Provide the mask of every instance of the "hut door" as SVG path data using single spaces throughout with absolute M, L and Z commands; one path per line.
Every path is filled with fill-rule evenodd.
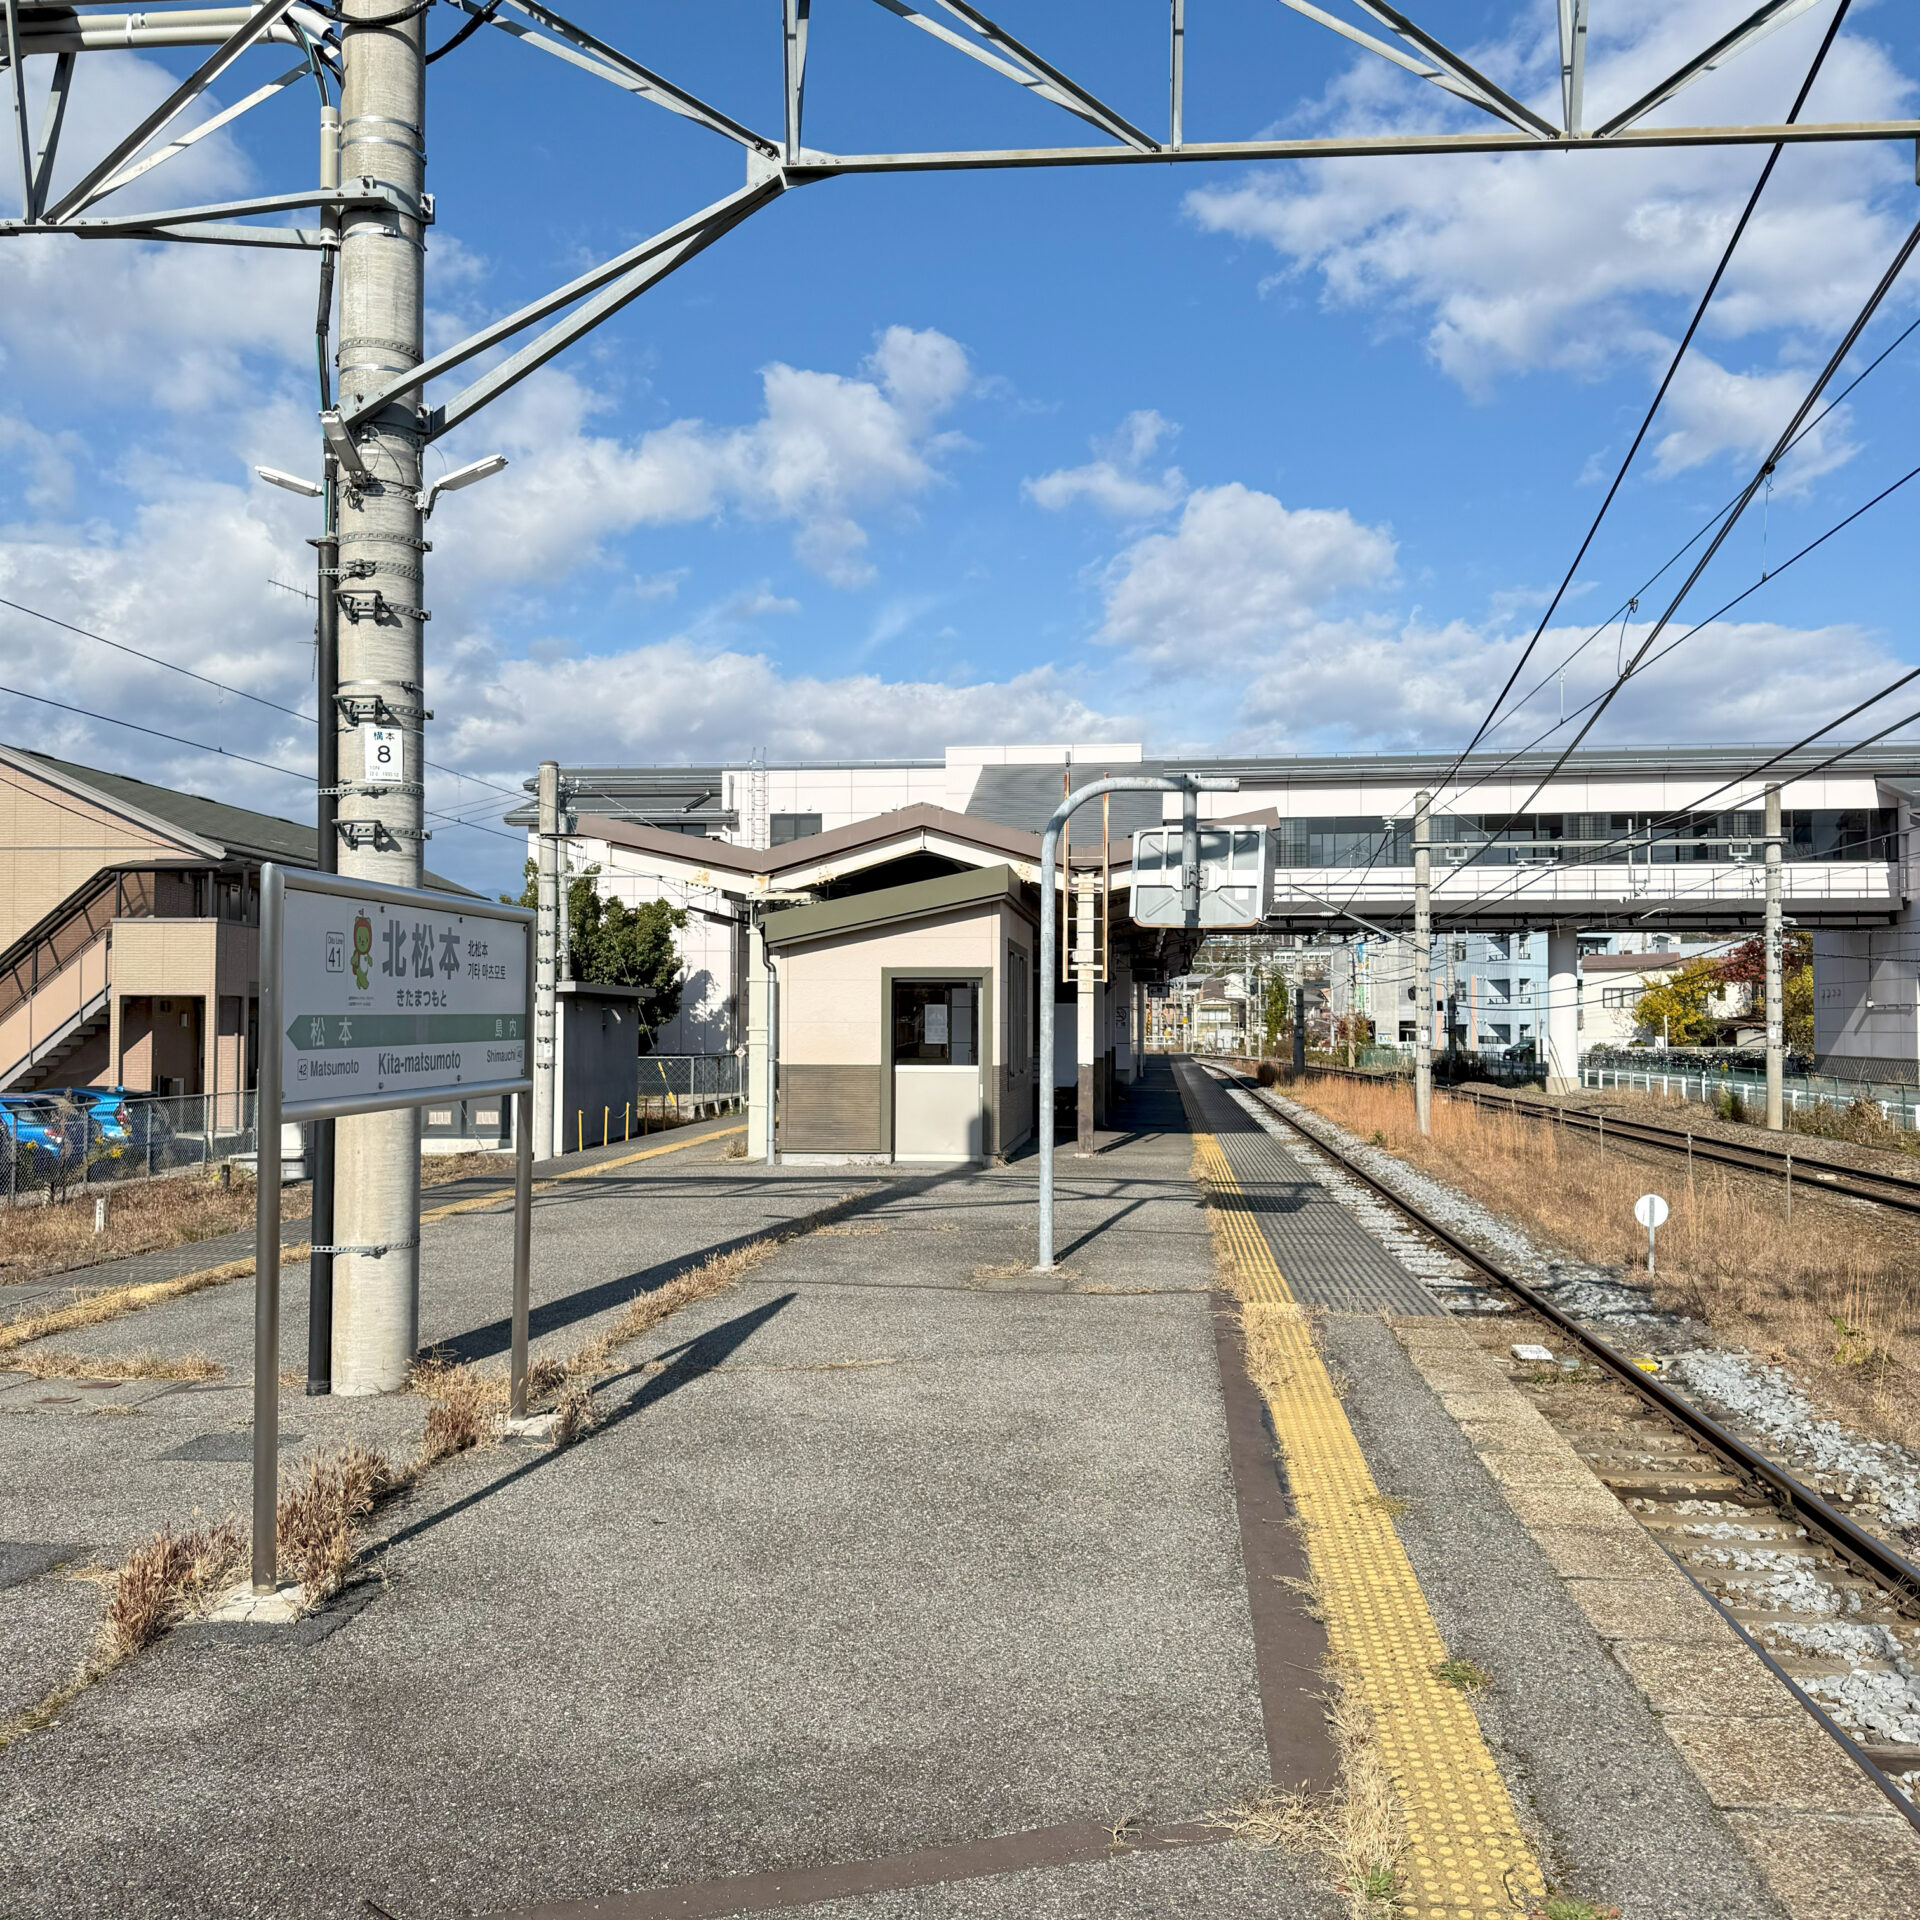
M 895 980 L 892 1005 L 893 1153 L 897 1161 L 966 1161 L 984 1157 L 984 1107 L 980 1052 L 981 981 L 971 979 L 950 981 Z

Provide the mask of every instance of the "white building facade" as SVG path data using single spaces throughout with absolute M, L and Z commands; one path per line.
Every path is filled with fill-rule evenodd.
M 1449 981 L 1455 1037 L 1472 1048 L 1536 1046 L 1557 1078 L 1571 1078 L 1580 1050 L 1581 952 L 1648 949 L 1691 932 L 1741 937 L 1763 925 L 1765 781 L 1782 785 L 1785 917 L 1815 934 L 1817 1053 L 1821 1070 L 1878 1080 L 1920 1080 L 1920 930 L 1911 922 L 1915 884 L 1911 800 L 1920 762 L 1909 750 L 1772 756 L 1760 747 L 1583 750 L 1556 772 L 1549 756 L 1473 757 L 1457 770 L 1445 755 L 1324 756 L 1281 759 L 1149 759 L 1137 743 L 954 747 L 938 759 L 862 763 L 563 769 L 570 870 L 599 866 L 603 891 L 631 902 L 665 898 L 688 911 L 682 1012 L 655 1040 L 660 1052 L 732 1052 L 743 1045 L 742 989 L 748 965 L 741 898 L 688 863 L 616 846 L 590 822 L 603 819 L 753 850 L 778 850 L 918 806 L 1035 834 L 1068 788 L 1105 773 L 1199 772 L 1237 776 L 1239 791 L 1202 796 L 1203 818 L 1265 825 L 1276 852 L 1270 932 L 1366 943 L 1341 969 L 1341 999 L 1371 1017 L 1380 1040 L 1411 1039 L 1410 961 L 1395 953 L 1411 924 L 1414 796 L 1431 795 L 1437 1044 L 1445 1045 Z M 1074 851 L 1100 849 L 1125 885 L 1132 832 L 1178 815 L 1169 796 L 1122 793 L 1075 821 Z M 531 829 L 530 807 L 508 817 Z M 1748 769 L 1777 758 L 1763 780 Z

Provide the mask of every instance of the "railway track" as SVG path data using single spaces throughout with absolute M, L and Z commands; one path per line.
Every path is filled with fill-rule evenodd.
M 1736 1142 L 1714 1135 L 1610 1115 L 1598 1109 L 1574 1107 L 1513 1094 L 1437 1085 L 1434 1092 L 1443 1098 L 1466 1100 L 1485 1110 L 1508 1112 L 1606 1139 L 1654 1148 L 1699 1161 L 1811 1185 L 1818 1192 L 1867 1202 L 1920 1215 L 1920 1178 L 1862 1168 L 1760 1141 Z M 1369 1081 L 1403 1079 L 1400 1075 L 1314 1064 L 1305 1069 L 1311 1075 Z
M 1659 1149 L 1706 1163 L 1766 1174 L 1771 1177 L 1808 1183 L 1819 1191 L 1920 1215 L 1920 1179 L 1859 1168 L 1760 1142 L 1737 1142 L 1645 1121 L 1624 1119 L 1593 1109 L 1566 1107 L 1550 1102 L 1460 1088 L 1437 1089 L 1451 1099 L 1467 1100 L 1483 1110 L 1511 1112 L 1599 1137 Z
M 1739 1433 L 1708 1415 L 1586 1324 L 1422 1210 L 1270 1094 L 1242 1078 L 1241 1086 L 1299 1138 L 1298 1153 L 1451 1311 L 1520 1310 L 1545 1323 L 1581 1357 L 1577 1374 L 1551 1367 L 1518 1383 L 1815 1719 L 1910 1822 L 1920 1830 L 1920 1569 Z M 1602 1389 L 1569 1395 L 1568 1380 Z

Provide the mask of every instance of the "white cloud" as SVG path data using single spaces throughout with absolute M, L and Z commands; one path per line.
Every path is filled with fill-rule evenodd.
M 1524 642 L 1516 633 L 1457 622 L 1435 627 L 1413 620 L 1394 627 L 1324 622 L 1254 670 L 1236 690 L 1237 746 L 1243 750 L 1444 748 L 1471 737 L 1492 689 L 1502 685 Z M 1814 717 L 1842 710 L 1893 679 L 1902 666 L 1877 638 L 1847 624 L 1809 630 L 1764 621 L 1711 623 L 1627 684 L 1591 737 L 1594 742 L 1779 742 L 1800 737 Z M 1566 676 L 1567 727 L 1559 727 L 1560 692 L 1555 669 L 1588 635 L 1572 627 L 1548 629 L 1518 691 L 1540 690 L 1489 737 L 1489 748 L 1553 750 L 1571 740 L 1585 704 L 1602 693 L 1650 629 L 1635 622 L 1620 640 L 1617 626 L 1569 664 Z M 1856 739 L 1898 716 L 1898 702 L 1876 721 L 1869 713 L 1847 731 Z
M 464 498 L 438 541 L 466 573 L 489 579 L 551 579 L 595 557 L 601 540 L 640 525 L 675 525 L 737 514 L 748 521 L 791 524 L 796 554 L 837 586 L 858 586 L 873 577 L 863 516 L 904 511 L 912 500 L 940 483 L 939 459 L 963 442 L 936 427 L 971 384 L 965 349 L 942 333 L 895 326 L 884 330 L 857 378 L 774 363 L 762 372 L 763 412 L 751 425 L 728 427 L 682 419 L 627 441 L 588 428 L 600 398 L 571 374 L 547 372 L 509 395 L 466 438 L 511 455 L 510 475 Z M 447 448 L 450 463 L 468 456 Z
M 1484 394 L 1501 375 L 1547 370 L 1593 378 L 1639 362 L 1657 373 L 1719 256 L 1762 161 L 1759 149 L 1329 161 L 1194 190 L 1185 205 L 1203 229 L 1273 247 L 1285 278 L 1317 277 L 1323 302 L 1423 329 L 1429 356 L 1466 390 Z M 1837 335 L 1884 267 L 1908 221 L 1896 196 L 1904 178 L 1890 149 L 1798 148 L 1785 155 L 1707 319 L 1710 338 L 1749 342 L 1755 366 L 1714 372 L 1725 406 L 1700 405 L 1668 457 L 1669 466 L 1751 449 L 1756 414 L 1783 425 L 1794 380 L 1777 369 Z M 1624 105 L 1710 38 L 1718 20 L 1662 0 L 1621 0 L 1595 12 L 1589 60 L 1589 125 Z M 1797 87 L 1826 21 L 1810 15 L 1679 96 L 1659 117 L 1672 121 L 1778 119 Z M 1317 133 L 1485 125 L 1483 118 L 1363 55 L 1312 115 Z M 1915 89 L 1882 48 L 1855 29 L 1836 41 L 1808 107 L 1809 119 L 1901 118 Z M 1558 112 L 1551 7 L 1535 6 L 1526 16 L 1527 52 L 1509 81 L 1544 111 Z
M 1657 469 L 1665 475 L 1700 465 L 1725 452 L 1739 456 L 1744 463 L 1757 462 L 1769 452 L 1806 394 L 1810 376 L 1803 370 L 1745 374 L 1732 373 L 1708 356 L 1693 351 L 1683 363 L 1669 393 L 1663 418 L 1674 423 L 1654 441 Z M 1859 448 L 1849 433 L 1853 410 L 1844 404 L 1818 419 L 1781 464 L 1775 485 L 1783 492 L 1802 492 L 1815 478 L 1844 464 Z
M 503 655 L 482 637 L 469 640 L 436 663 L 437 756 L 461 766 L 521 774 L 564 737 L 570 759 L 616 763 L 724 760 L 763 745 L 774 755 L 813 758 L 937 754 L 954 740 L 1121 737 L 1138 719 L 1097 711 L 1051 667 L 969 684 L 887 680 L 874 673 L 828 677 L 788 673 L 764 652 L 701 645 L 683 636 L 618 652 L 539 664 Z
M 84 456 L 84 444 L 71 432 L 51 434 L 39 430 L 24 421 L 0 414 L 0 452 L 24 469 L 27 478 L 23 492 L 29 505 L 42 512 L 71 505 L 75 483 L 74 461 Z
M 1058 470 L 1022 481 L 1022 493 L 1044 509 L 1057 512 L 1083 499 L 1117 520 L 1138 522 L 1156 518 L 1178 505 L 1187 493 L 1185 478 L 1178 466 L 1167 466 L 1157 479 L 1144 472 L 1145 464 L 1162 442 L 1177 435 L 1179 428 L 1152 409 L 1131 412 L 1113 436 L 1093 442 L 1094 462 L 1075 468 Z
M 257 395 L 263 365 L 271 376 L 312 365 L 313 257 L 291 251 L 27 237 L 0 245 L 0 369 L 9 384 L 56 384 L 72 399 L 138 400 L 179 413 L 242 405 Z M 178 77 L 134 53 L 88 54 L 67 112 L 53 192 L 59 193 L 176 86 Z M 208 137 L 89 210 L 100 215 L 206 203 L 261 188 L 229 130 Z M 47 62 L 28 63 L 30 124 L 39 127 Z M 222 103 L 211 93 L 174 128 L 185 129 Z M 231 97 L 260 77 L 248 66 Z
M 1346 510 L 1288 509 L 1272 495 L 1236 483 L 1192 492 L 1174 529 L 1145 535 L 1118 555 L 1107 570 L 1105 616 L 1098 637 L 1149 661 L 1187 664 L 1203 656 L 1244 671 L 1248 650 L 1278 646 L 1319 618 L 1328 600 L 1345 591 L 1383 583 L 1393 571 L 1395 544 L 1386 531 L 1359 523 Z

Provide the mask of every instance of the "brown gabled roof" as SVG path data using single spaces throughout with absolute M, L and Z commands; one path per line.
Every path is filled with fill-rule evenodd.
M 791 841 L 777 848 L 758 850 L 666 831 L 601 815 L 583 814 L 576 817 L 575 833 L 634 850 L 671 857 L 688 864 L 739 874 L 777 876 L 917 833 L 934 833 L 1004 858 L 1037 863 L 1041 849 L 1038 835 L 923 802 L 880 814 L 866 820 Z M 1074 866 L 1098 864 L 1098 854 L 1077 846 L 1073 853 Z M 1115 866 L 1125 865 L 1131 850 L 1123 842 L 1115 842 Z
M 1638 953 L 1604 953 L 1581 956 L 1580 967 L 1583 973 L 1648 972 L 1682 966 L 1695 957 L 1709 957 L 1683 951 L 1655 951 Z

